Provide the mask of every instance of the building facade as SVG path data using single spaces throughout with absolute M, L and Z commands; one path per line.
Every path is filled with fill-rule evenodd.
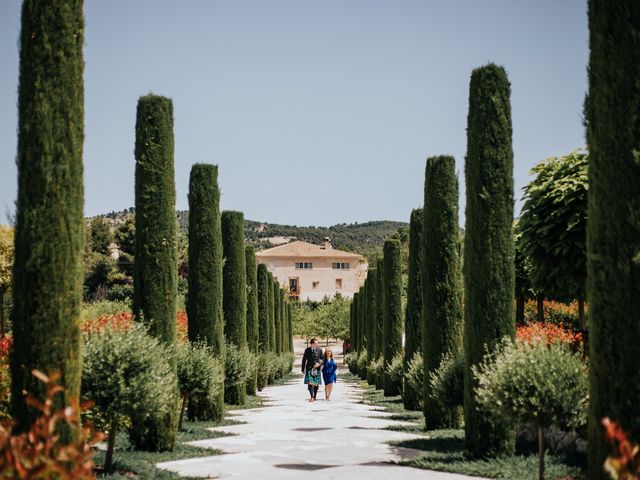
M 367 274 L 367 263 L 363 256 L 354 253 L 333 249 L 331 245 L 331 240 L 326 238 L 323 245 L 317 245 L 301 241 L 296 241 L 261 251 L 256 254 L 258 264 L 265 264 L 269 270 L 281 285 L 288 289 L 289 295 L 303 300 L 320 301 L 326 297 L 333 297 L 338 293 L 345 297 L 352 298 L 363 284 Z

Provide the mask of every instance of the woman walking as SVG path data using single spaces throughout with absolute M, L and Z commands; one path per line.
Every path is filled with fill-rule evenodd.
M 334 360 L 332 351 L 329 347 L 325 351 L 324 355 L 322 373 L 323 379 L 325 386 L 325 399 L 330 401 L 330 396 L 332 392 L 333 385 L 336 381 L 336 376 L 337 366 Z
M 318 388 L 321 382 L 321 371 L 323 354 L 322 350 L 317 346 L 317 342 L 315 338 L 310 339 L 310 347 L 306 348 L 303 355 L 301 369 L 305 375 L 304 382 L 308 387 L 310 397 L 309 402 L 314 402 L 316 399 Z

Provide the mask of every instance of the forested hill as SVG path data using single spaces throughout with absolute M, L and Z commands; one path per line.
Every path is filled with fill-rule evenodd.
M 266 248 L 289 241 L 298 240 L 321 244 L 325 237 L 331 238 L 333 247 L 339 249 L 356 252 L 362 254 L 369 255 L 382 247 L 385 239 L 395 234 L 401 229 L 407 229 L 409 223 L 383 220 L 349 224 L 344 223 L 326 227 L 309 226 L 305 227 L 275 224 L 250 220 L 245 220 L 245 239 L 259 248 Z M 123 222 L 127 215 L 133 213 L 133 208 L 118 212 L 111 212 L 105 215 L 117 224 Z M 188 211 L 178 211 L 177 214 L 179 226 L 182 233 L 186 234 L 188 227 Z

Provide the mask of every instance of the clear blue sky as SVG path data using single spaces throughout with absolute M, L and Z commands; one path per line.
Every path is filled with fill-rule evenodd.
M 194 162 L 218 163 L 223 208 L 244 211 L 247 218 L 275 223 L 325 225 L 383 219 L 408 221 L 411 209 L 421 205 L 425 159 L 438 153 L 455 155 L 461 187 L 460 224 L 464 223 L 464 162 L 469 78 L 471 69 L 491 61 L 505 66 L 511 80 L 515 162 L 516 214 L 520 207 L 521 187 L 527 183 L 529 169 L 541 159 L 566 153 L 585 144 L 581 108 L 585 94 L 588 51 L 586 0 L 482 0 L 397 0 L 253 1 L 87 0 L 85 7 L 85 215 L 124 209 L 134 204 L 134 130 L 137 97 L 150 92 L 173 97 L 175 116 L 175 166 L 178 209 L 187 209 L 188 172 Z M 16 156 L 19 0 L 0 1 L 0 222 L 5 223 L 4 211 L 13 210 L 17 187 Z

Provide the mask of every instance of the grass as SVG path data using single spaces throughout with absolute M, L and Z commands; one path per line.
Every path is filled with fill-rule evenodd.
M 391 430 L 421 435 L 423 438 L 391 443 L 395 446 L 420 450 L 422 454 L 414 458 L 401 461 L 399 464 L 416 468 L 490 478 L 516 480 L 530 480 L 538 477 L 538 454 L 522 455 L 513 455 L 499 458 L 478 460 L 468 457 L 464 444 L 464 429 L 425 431 L 422 413 L 405 410 L 400 396 L 394 397 L 384 397 L 384 393 L 351 373 L 343 374 L 343 381 L 356 383 L 363 388 L 363 402 L 381 407 L 384 411 L 392 413 L 391 419 L 407 422 L 411 424 L 387 427 Z M 547 453 L 545 478 L 549 480 L 561 479 L 566 480 L 572 479 L 581 480 L 585 478 L 584 469 L 585 465 L 571 462 L 563 456 Z

